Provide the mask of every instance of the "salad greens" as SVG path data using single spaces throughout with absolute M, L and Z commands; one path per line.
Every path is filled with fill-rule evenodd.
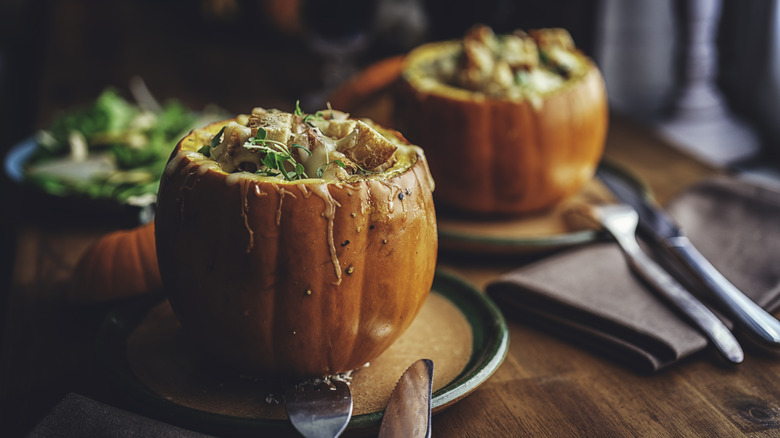
M 191 129 L 227 116 L 220 110 L 207 110 L 197 115 L 175 100 L 161 105 L 140 105 L 127 101 L 114 89 L 108 88 L 91 105 L 63 113 L 54 120 L 48 128 L 39 132 L 36 137 L 37 147 L 26 164 L 25 177 L 27 181 L 54 195 L 111 199 L 123 204 L 146 205 L 154 202 L 163 170 L 174 145 Z

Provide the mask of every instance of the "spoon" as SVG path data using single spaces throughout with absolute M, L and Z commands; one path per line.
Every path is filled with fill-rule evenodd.
M 297 431 L 306 438 L 335 438 L 343 433 L 351 417 L 353 405 L 350 388 L 344 381 L 328 379 L 317 379 L 296 384 L 285 392 L 285 406 L 286 412 L 292 424 Z

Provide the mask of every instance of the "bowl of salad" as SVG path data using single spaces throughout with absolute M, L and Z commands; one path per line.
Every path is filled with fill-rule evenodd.
M 130 88 L 135 100 L 127 100 L 114 88 L 107 88 L 89 105 L 64 111 L 54 117 L 49 125 L 13 147 L 6 156 L 5 168 L 8 178 L 26 191 L 21 198 L 29 209 L 43 207 L 49 212 L 60 211 L 71 216 L 114 216 L 128 218 L 132 221 L 144 222 L 152 219 L 160 177 L 174 145 L 193 128 L 225 117 L 224 110 L 208 107 L 199 112 L 193 111 L 176 100 L 158 103 L 140 81 L 133 81 Z

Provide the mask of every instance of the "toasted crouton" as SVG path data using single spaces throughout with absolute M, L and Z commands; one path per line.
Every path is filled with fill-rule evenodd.
M 575 50 L 575 45 L 571 36 L 567 30 L 560 28 L 550 28 L 546 29 L 529 30 L 531 36 L 542 50 L 557 47 L 570 51 Z
M 503 40 L 503 47 L 502 56 L 504 61 L 511 67 L 517 69 L 530 70 L 538 67 L 539 63 L 539 58 L 537 45 L 533 38 L 527 35 L 506 35 Z
M 398 147 L 362 121 L 357 121 L 353 130 L 345 137 L 337 143 L 337 150 L 342 153 L 348 158 L 362 168 L 368 170 L 373 169 L 390 159 L 390 158 Z
M 259 128 L 263 128 L 266 132 L 266 140 L 277 141 L 286 144 L 289 138 L 292 134 L 293 115 L 289 113 L 278 112 L 270 113 L 270 112 L 262 116 L 258 117 L 256 125 L 252 127 L 255 135 Z

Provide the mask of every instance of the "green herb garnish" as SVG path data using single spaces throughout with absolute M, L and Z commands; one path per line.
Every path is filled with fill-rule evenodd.
M 312 155 L 312 152 L 307 148 L 299 144 L 295 143 L 293 143 L 291 147 L 293 148 L 291 149 L 300 149 L 304 151 L 310 156 Z
M 308 178 L 305 172 L 303 165 L 294 159 L 290 150 L 283 142 L 267 139 L 267 131 L 263 128 L 259 126 L 256 136 L 248 139 L 244 146 L 249 149 L 256 149 L 264 153 L 265 156 L 262 161 L 264 168 L 257 169 L 256 174 L 270 176 L 275 176 L 282 175 L 286 180 L 290 181 L 296 179 Z M 302 149 L 311 156 L 311 151 L 299 144 L 293 143 L 292 149 Z M 284 167 L 288 163 L 294 169 L 289 171 Z
M 310 126 L 314 127 L 314 123 L 313 125 L 309 120 L 313 119 L 316 120 L 323 120 L 323 115 L 322 111 L 318 111 L 314 114 L 308 114 L 304 116 L 303 121 L 305 123 L 309 125 Z
M 209 146 L 212 148 L 217 147 L 221 142 L 221 138 L 225 130 L 225 126 L 223 126 L 220 130 L 211 140 Z
M 211 149 L 217 147 L 221 142 L 221 138 L 224 132 L 225 128 L 224 125 L 217 134 L 213 137 L 208 145 L 205 145 L 197 151 L 207 157 L 211 157 Z
M 37 147 L 25 164 L 25 179 L 45 191 L 58 196 L 82 196 L 90 198 L 110 199 L 120 203 L 143 203 L 156 196 L 159 185 L 159 181 L 169 157 L 172 146 L 188 132 L 208 122 L 222 119 L 225 115 L 221 110 L 216 112 L 207 111 L 197 114 L 173 99 L 158 107 L 151 108 L 125 99 L 114 88 L 107 88 L 89 105 L 65 111 L 57 116 L 46 129 L 36 137 Z M 67 169 L 81 165 L 71 157 L 72 150 L 81 144 L 85 146 L 88 159 L 110 157 L 110 168 L 92 168 L 77 175 Z M 58 167 L 49 166 L 56 163 Z
M 526 84 L 528 80 L 528 73 L 523 71 L 517 71 L 514 76 L 514 80 L 515 84 L 520 85 L 522 85 L 521 86 Z
M 325 163 L 317 169 L 317 176 L 318 178 L 322 178 L 324 171 L 327 167 L 329 165 L 332 163 L 344 169 L 346 168 L 346 165 L 340 160 L 336 160 Z

